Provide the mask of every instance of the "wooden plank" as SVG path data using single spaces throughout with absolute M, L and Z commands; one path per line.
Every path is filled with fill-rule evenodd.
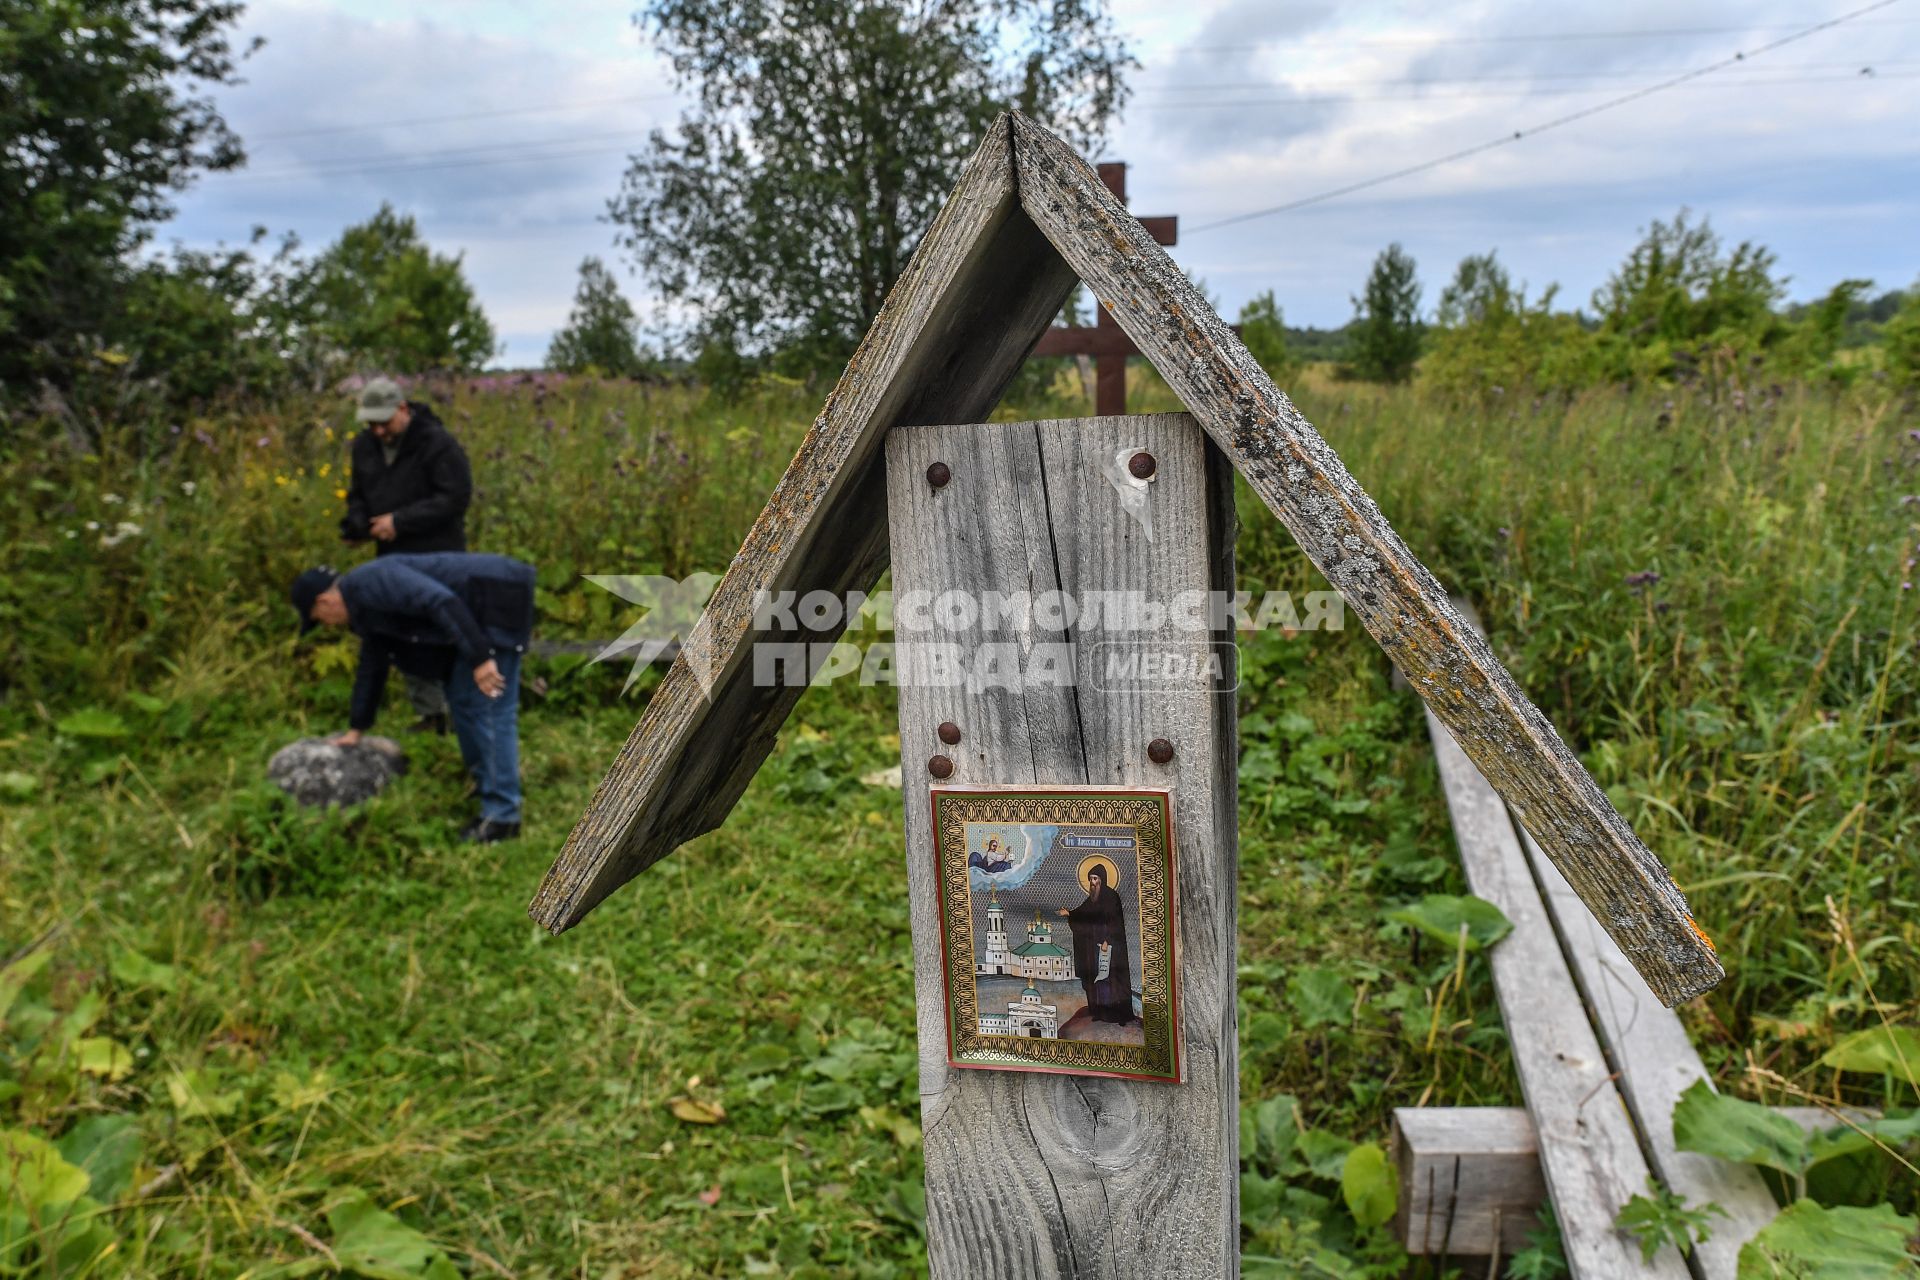
M 1514 930 L 1491 950 L 1490 961 L 1517 1074 L 1538 1135 L 1541 1164 L 1562 1232 L 1566 1257 L 1575 1280 L 1609 1280 L 1638 1276 L 1687 1277 L 1687 1267 L 1675 1248 L 1665 1246 L 1650 1264 L 1642 1262 L 1639 1248 L 1613 1226 L 1618 1211 L 1633 1195 L 1645 1192 L 1650 1171 L 1596 1035 L 1592 1028 L 1509 816 L 1499 797 L 1429 707 L 1427 720 L 1466 877 L 1473 892 L 1501 908 Z
M 1711 1081 L 1678 1015 L 1653 999 L 1615 943 L 1582 906 L 1572 888 L 1523 825 L 1518 833 L 1570 970 L 1586 1004 L 1589 1022 L 1596 1030 L 1653 1171 L 1666 1186 L 1690 1204 L 1718 1203 L 1726 1217 L 1717 1219 L 1710 1238 L 1687 1257 L 1688 1267 L 1699 1280 L 1735 1280 L 1739 1248 L 1777 1215 L 1779 1209 L 1756 1168 L 1676 1149 L 1671 1115 L 1681 1093 L 1697 1081 Z M 1484 625 L 1470 602 L 1457 597 L 1450 600 L 1464 621 L 1484 638 Z
M 1523 827 L 1520 836 L 1589 1013 L 1611 1062 L 1620 1070 L 1619 1086 L 1659 1180 L 1690 1204 L 1717 1203 L 1727 1216 L 1715 1219 L 1710 1238 L 1698 1246 L 1688 1261 L 1700 1280 L 1735 1280 L 1739 1248 L 1775 1218 L 1779 1209 L 1757 1169 L 1676 1148 L 1671 1115 L 1681 1093 L 1697 1081 L 1712 1083 L 1677 1014 L 1653 1000 L 1615 944 L 1580 905 L 1569 884 Z
M 700 620 L 535 895 L 529 914 L 555 933 L 567 929 L 614 889 L 679 845 L 719 824 L 769 752 L 802 687 L 757 685 L 749 663 L 757 641 L 833 641 L 844 627 L 778 633 L 757 627 L 753 608 L 760 592 L 827 590 L 837 595 L 869 588 L 886 568 L 885 480 L 879 452 L 885 431 L 896 424 L 965 421 L 984 418 L 1077 281 L 1017 206 L 1008 123 L 1004 120 L 989 130 L 721 581 Z
M 896 632 L 898 665 L 911 671 L 917 644 L 1013 642 L 1027 655 L 1039 644 L 1071 643 L 1076 684 L 943 688 L 904 685 L 899 695 L 907 865 L 913 926 L 931 1275 L 976 1280 L 1064 1277 L 1213 1277 L 1237 1275 L 1237 1065 L 1233 996 L 1235 940 L 1235 758 L 1231 672 L 1218 688 L 1203 676 L 1153 692 L 1097 687 L 1095 652 L 1109 635 L 1081 621 L 1071 629 L 988 629 L 985 623 L 930 633 Z M 1174 795 L 1179 932 L 1177 947 L 1187 1081 L 1179 1085 L 948 1067 L 927 761 L 937 753 L 955 761 L 951 782 L 1170 785 Z M 1231 583 L 1231 475 L 1186 414 L 1147 417 L 898 429 L 887 440 L 895 600 L 919 591 L 1066 591 L 1080 600 L 1097 591 L 1141 590 L 1156 601 Z M 1136 445 L 1156 454 L 1153 542 L 1123 511 L 1098 465 L 1117 449 Z M 1162 736 L 1176 745 L 1170 765 L 1151 764 L 1145 747 Z M 1119 638 L 1186 641 L 1168 624 Z M 937 491 L 924 478 L 932 462 L 947 463 L 951 481 Z M 945 748 L 935 732 L 947 720 L 961 728 L 961 743 Z
M 1593 780 L 1483 642 L 1454 614 L 1443 593 L 1313 427 L 1277 388 L 1186 277 L 1118 203 L 1089 166 L 1051 133 L 1016 115 L 1014 132 L 1020 203 L 1146 355 L 1268 507 L 1275 513 L 1497 789 L 1529 823 L 1547 852 L 1662 1001 L 1672 1005 L 1714 985 L 1724 973 L 1662 864 L 1633 834 Z
M 1451 1230 L 1451 1255 L 1487 1256 L 1494 1213 L 1500 1212 L 1503 1257 L 1523 1243 L 1524 1229 L 1515 1234 L 1516 1218 L 1530 1228 L 1547 1193 L 1539 1168 L 1537 1134 L 1525 1108 L 1471 1107 L 1467 1108 L 1398 1108 L 1394 1113 L 1396 1164 L 1401 1180 L 1401 1206 L 1395 1229 L 1409 1253 L 1435 1255 Z M 1812 1133 L 1832 1129 L 1844 1123 L 1838 1114 L 1821 1107 L 1777 1106 L 1771 1109 Z M 1878 1118 L 1875 1111 L 1849 1108 L 1844 1113 L 1859 1124 Z M 1717 1236 L 1727 1225 L 1715 1217 L 1711 1231 Z
M 1509 1256 L 1525 1247 L 1527 1235 L 1536 1228 L 1538 1209 L 1547 1196 L 1533 1123 L 1524 1108 L 1435 1108 L 1396 1108 L 1393 1116 L 1395 1163 L 1401 1184 L 1395 1230 L 1405 1249 L 1416 1256 Z

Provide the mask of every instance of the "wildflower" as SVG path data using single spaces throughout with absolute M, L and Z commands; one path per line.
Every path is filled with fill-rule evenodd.
M 1662 576 L 1656 571 L 1649 570 L 1630 574 L 1626 576 L 1624 580 L 1627 585 L 1637 590 L 1660 581 Z
M 191 480 L 181 481 L 180 487 L 182 494 L 188 497 L 192 497 L 195 493 L 197 488 L 196 482 Z
M 102 495 L 102 500 L 109 505 L 120 505 L 123 501 L 123 497 L 114 493 L 106 493 Z
M 336 499 L 344 500 L 347 495 L 347 490 L 344 488 L 336 488 L 334 491 Z
M 78 535 L 78 530 L 73 529 L 65 530 L 65 536 L 69 539 L 75 539 Z
M 140 535 L 143 531 L 139 525 L 132 522 L 124 521 L 118 523 L 113 532 L 102 535 L 99 541 L 99 545 L 104 548 L 112 548 L 128 538 Z
M 197 442 L 210 449 L 217 451 L 217 446 L 213 437 L 203 429 L 196 429 L 193 434 Z
M 100 522 L 91 520 L 86 522 L 85 528 L 89 531 L 97 531 L 101 527 Z
M 324 437 L 326 441 L 330 443 L 334 441 L 335 435 L 333 428 L 331 426 L 324 428 Z
M 270 437 L 263 435 L 256 440 L 256 448 L 265 448 L 269 446 L 270 442 Z
M 277 486 L 284 487 L 290 483 L 290 479 L 285 475 L 277 472 L 274 477 L 274 481 Z
M 332 464 L 323 462 L 318 468 L 316 473 L 319 478 L 326 478 L 330 473 Z

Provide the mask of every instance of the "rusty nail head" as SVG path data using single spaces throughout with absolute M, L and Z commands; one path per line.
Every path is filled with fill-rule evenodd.
M 954 767 L 951 759 L 943 755 L 934 755 L 928 762 L 928 770 L 931 776 L 937 779 L 946 779 L 952 775 Z
M 1169 763 L 1174 757 L 1174 747 L 1169 740 L 1162 738 L 1156 738 L 1149 743 L 1147 751 L 1150 760 L 1155 764 L 1164 765 Z
M 958 744 L 961 740 L 961 733 L 959 727 L 951 722 L 942 722 L 937 729 L 937 734 L 941 742 L 950 746 Z
M 1141 451 L 1132 455 L 1127 464 L 1131 475 L 1138 479 L 1145 480 L 1153 476 L 1157 468 L 1157 461 L 1151 453 Z
M 935 462 L 929 466 L 926 473 L 929 484 L 936 489 L 944 488 L 950 481 L 951 477 L 950 467 L 943 462 Z

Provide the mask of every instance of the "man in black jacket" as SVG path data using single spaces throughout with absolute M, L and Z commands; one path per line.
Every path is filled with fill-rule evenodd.
M 377 555 L 466 550 L 464 519 L 473 492 L 469 464 L 463 448 L 426 404 L 406 400 L 398 384 L 380 377 L 369 382 L 360 394 L 357 416 L 367 427 L 353 442 L 347 513 L 340 523 L 344 540 L 353 543 L 374 539 Z M 420 719 L 413 729 L 446 732 L 448 707 L 438 684 L 404 674 L 410 699 Z
M 338 576 L 330 569 L 311 569 L 295 579 L 290 596 L 301 618 L 301 634 L 319 624 L 348 627 L 360 638 L 361 646 L 347 732 L 332 739 L 337 745 L 355 745 L 376 720 L 390 666 L 443 687 L 464 761 L 474 779 L 481 806 L 481 818 L 462 833 L 468 840 L 487 843 L 519 835 L 522 800 L 518 768 L 517 703 L 520 664 L 532 630 L 534 569 L 505 556 L 464 553 L 433 553 L 382 557 Z

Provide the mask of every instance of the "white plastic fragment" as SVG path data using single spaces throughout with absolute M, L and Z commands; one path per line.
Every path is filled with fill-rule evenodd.
M 1117 449 L 1102 469 L 1102 473 L 1118 494 L 1122 509 L 1144 529 L 1147 540 L 1151 543 L 1154 537 L 1149 487 L 1155 477 L 1139 478 L 1132 474 L 1128 465 L 1131 458 L 1144 450 L 1144 446 L 1134 445 Z

